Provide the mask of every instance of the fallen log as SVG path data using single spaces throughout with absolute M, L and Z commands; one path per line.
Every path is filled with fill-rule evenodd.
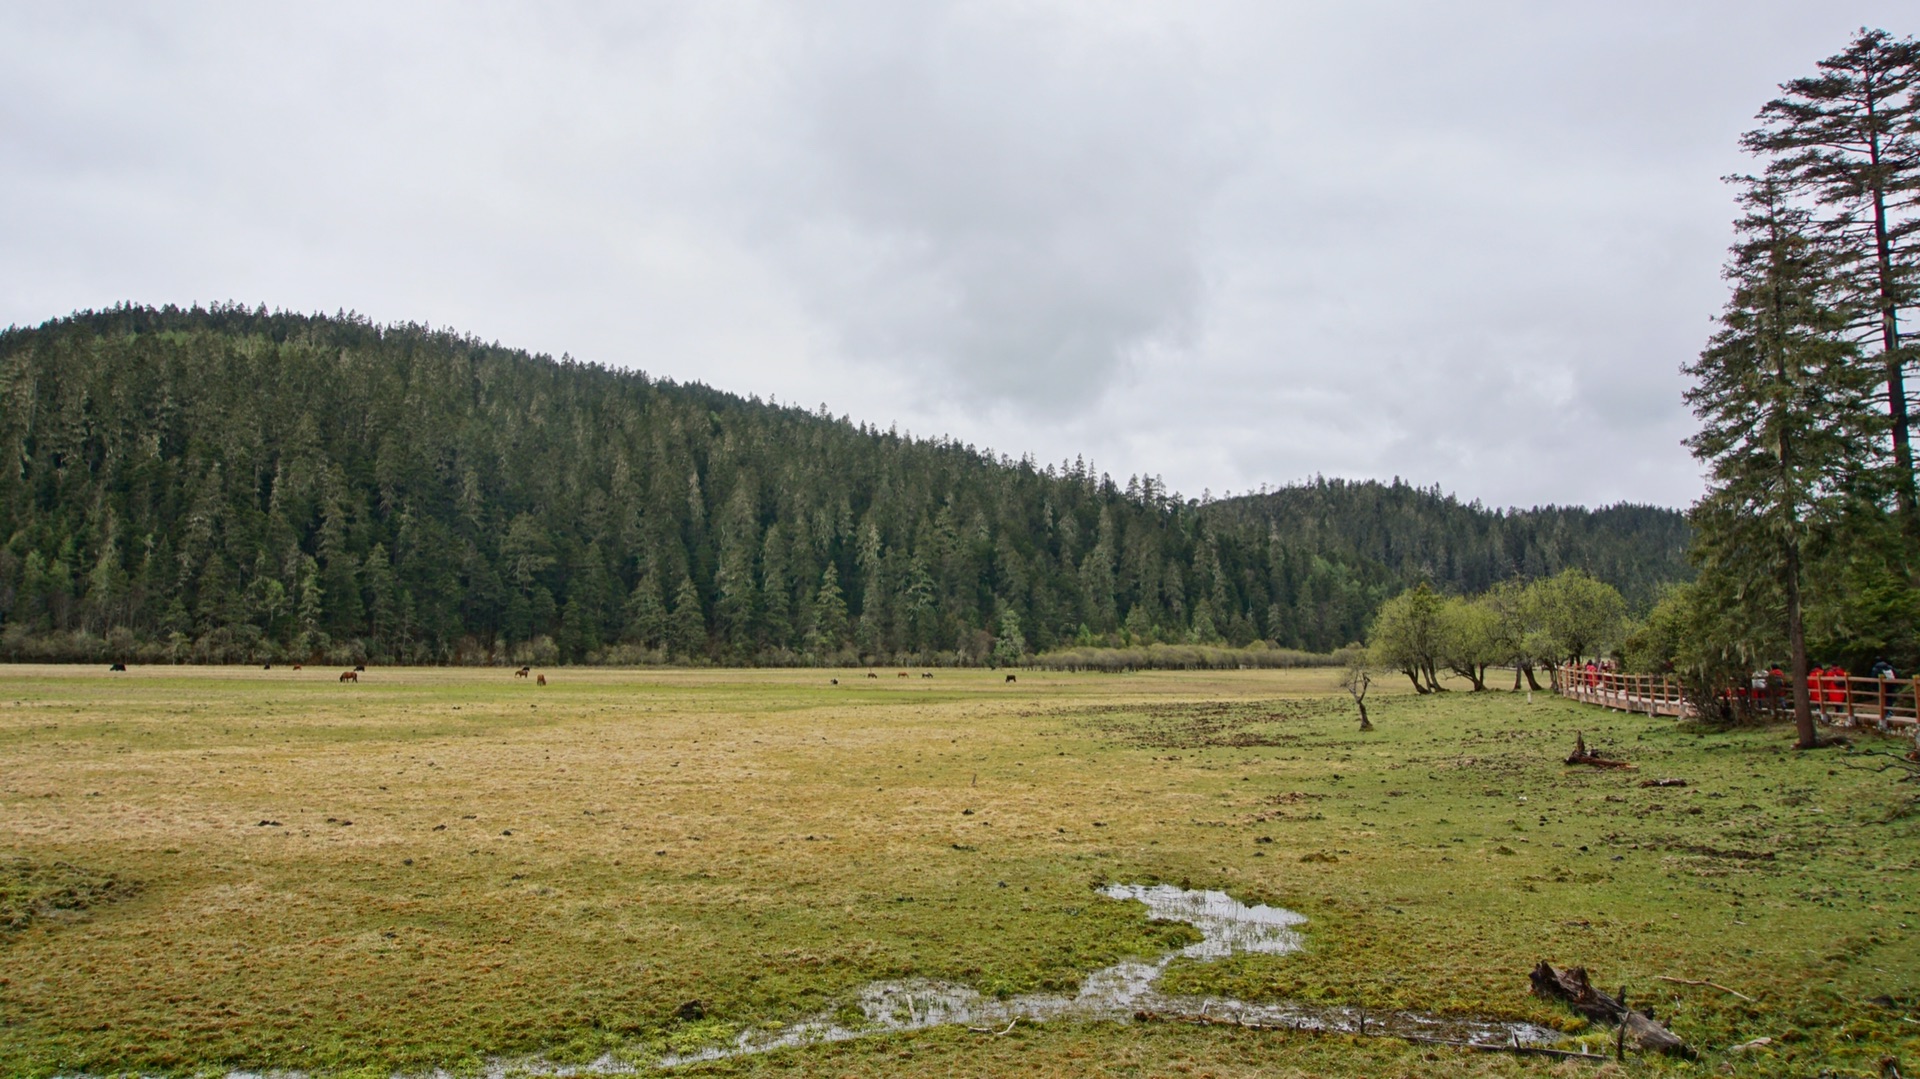
M 1584 967 L 1577 966 L 1558 971 L 1542 960 L 1529 975 L 1535 995 L 1564 1002 L 1589 1020 L 1619 1027 L 1643 1050 L 1691 1058 L 1697 1055 L 1692 1049 L 1647 1014 L 1628 1008 L 1623 1002 L 1594 988 Z
M 1628 762 L 1607 757 L 1596 751 L 1590 751 L 1584 742 L 1583 732 L 1576 732 L 1576 746 L 1572 754 L 1564 762 L 1571 765 L 1582 765 L 1611 768 L 1629 768 L 1634 767 Z

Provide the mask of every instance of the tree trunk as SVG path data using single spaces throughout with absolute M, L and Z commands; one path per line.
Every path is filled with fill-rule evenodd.
M 1876 186 L 1873 197 L 1877 282 L 1879 289 L 1882 353 L 1885 369 L 1892 443 L 1896 513 L 1907 536 L 1920 536 L 1920 514 L 1915 505 L 1915 484 L 1898 322 L 1898 294 L 1891 257 L 1891 246 L 1887 228 L 1884 190 Z M 1875 178 L 1880 176 L 1880 145 L 1876 135 L 1869 147 Z M 1874 104 L 1869 100 L 1869 116 Z
M 1787 546 L 1787 564 L 1784 584 L 1786 596 L 1792 686 L 1794 697 L 1794 716 L 1799 750 L 1818 748 L 1818 743 L 1809 696 L 1808 677 L 1809 672 L 1801 605 L 1800 582 L 1800 554 L 1797 542 L 1788 541 Z

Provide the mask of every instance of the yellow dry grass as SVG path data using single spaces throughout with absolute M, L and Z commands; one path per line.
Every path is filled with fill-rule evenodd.
M 1728 939 L 1719 878 L 1677 896 L 1672 855 L 1582 860 L 1571 849 L 1599 829 L 1577 814 L 1520 837 L 1514 792 L 1564 793 L 1599 811 L 1615 777 L 1563 776 L 1556 759 L 1575 725 L 1616 744 L 1651 732 L 1671 762 L 1728 787 L 1772 750 L 1764 731 L 1717 755 L 1671 725 L 1502 696 L 1420 700 L 1383 681 L 1376 736 L 1359 737 L 1332 671 L 1165 672 L 1114 676 L 983 672 L 807 671 L 553 670 L 544 688 L 495 670 L 373 670 L 344 685 L 333 669 L 0 669 L 0 866 L 12 865 L 21 926 L 0 936 L 0 1074 L 293 1067 L 328 1072 L 470 1068 L 491 1055 L 636 1059 L 834 1008 L 870 979 L 911 975 L 963 981 L 991 994 L 1072 988 L 1085 973 L 1128 955 L 1156 955 L 1179 935 L 1089 888 L 1107 880 L 1167 879 L 1285 904 L 1310 915 L 1308 957 L 1260 957 L 1174 972 L 1188 988 L 1563 1020 L 1524 996 L 1524 970 L 1578 919 L 1634 927 L 1587 937 L 1562 961 L 1600 963 L 1631 945 L 1654 957 L 1628 970 L 1729 978 Z M 1099 1074 L 1526 1071 L 1525 1063 L 1370 1041 L 1065 1023 L 989 1041 L 951 1029 L 709 1066 L 720 1071 L 993 1074 L 1017 1067 Z M 1885 903 L 1849 946 L 1864 964 L 1913 954 Z M 1852 975 L 1762 948 L 1759 982 L 1797 985 Z M 1784 904 L 1749 916 L 1784 931 L 1843 924 Z M 1733 1031 L 1746 1014 L 1710 1001 L 1699 1022 Z M 1825 760 L 1798 771 L 1791 783 L 1828 783 Z M 1645 812 L 1605 826 L 1652 833 Z M 675 1018 L 688 1000 L 702 1001 L 706 1020 Z M 1658 804 L 1621 786 L 1621 805 Z

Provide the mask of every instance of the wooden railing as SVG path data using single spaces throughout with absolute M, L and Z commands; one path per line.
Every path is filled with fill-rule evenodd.
M 1902 679 L 1814 675 L 1809 680 L 1809 693 L 1815 715 L 1834 725 L 1854 726 L 1903 727 L 1920 725 L 1920 677 Z M 1692 716 L 1694 709 L 1677 681 L 1664 676 L 1589 670 L 1565 664 L 1553 672 L 1554 690 L 1564 697 L 1617 710 L 1656 716 Z M 1766 688 L 1739 687 L 1723 692 L 1730 703 L 1747 712 L 1790 714 L 1794 708 L 1791 686 L 1773 686 Z
M 1679 682 L 1664 676 L 1591 671 L 1571 665 L 1563 665 L 1552 673 L 1554 690 L 1564 697 L 1617 710 L 1656 716 L 1689 716 L 1693 711 Z

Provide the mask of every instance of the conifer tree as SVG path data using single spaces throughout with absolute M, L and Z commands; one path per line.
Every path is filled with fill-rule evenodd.
M 661 586 L 656 572 L 649 566 L 635 585 L 625 605 L 625 639 L 647 648 L 658 648 L 665 642 L 669 620 L 668 613 L 663 601 Z
M 1726 275 L 1733 289 L 1716 333 L 1697 361 L 1685 369 L 1698 382 L 1685 396 L 1703 426 L 1688 445 L 1710 469 L 1710 489 L 1692 511 L 1702 588 L 1747 609 L 1750 624 L 1778 626 L 1791 657 L 1796 727 L 1801 749 L 1817 745 L 1807 691 L 1808 661 L 1803 624 L 1805 555 L 1808 541 L 1837 516 L 1866 460 L 1875 425 L 1870 400 L 1873 373 L 1855 362 L 1858 349 L 1844 334 L 1849 320 L 1835 263 L 1813 238 L 1814 223 L 1806 210 L 1788 205 L 1785 184 L 1776 177 L 1741 178 L 1743 215 Z M 1767 657 L 1740 656 L 1750 667 Z
M 1017 612 L 1010 606 L 1001 611 L 992 654 L 995 661 L 1001 664 L 1017 664 L 1025 653 L 1026 643 Z
M 683 576 L 676 589 L 668 627 L 668 646 L 675 658 L 684 660 L 698 657 L 704 653 L 708 640 L 706 623 L 698 591 L 690 576 Z
M 846 642 L 848 613 L 846 602 L 838 583 L 838 574 L 834 565 L 830 563 L 823 570 L 821 583 L 813 598 L 811 623 L 806 640 L 808 649 L 820 658 L 825 658 L 839 651 Z
M 1898 515 L 1909 536 L 1920 536 L 1920 507 L 1916 506 L 1914 464 L 1910 442 L 1906 374 L 1914 359 L 1914 348 L 1903 344 L 1901 317 L 1920 301 L 1920 43 L 1864 28 L 1844 51 L 1819 63 L 1820 74 L 1784 83 L 1782 96 L 1768 103 L 1759 114 L 1764 125 L 1744 136 L 1743 144 L 1751 153 L 1771 155 L 1768 174 L 1827 208 L 1826 215 L 1803 226 L 1834 246 L 1833 284 L 1851 298 L 1849 328 L 1870 346 L 1864 357 L 1879 368 L 1891 441 L 1891 481 Z

